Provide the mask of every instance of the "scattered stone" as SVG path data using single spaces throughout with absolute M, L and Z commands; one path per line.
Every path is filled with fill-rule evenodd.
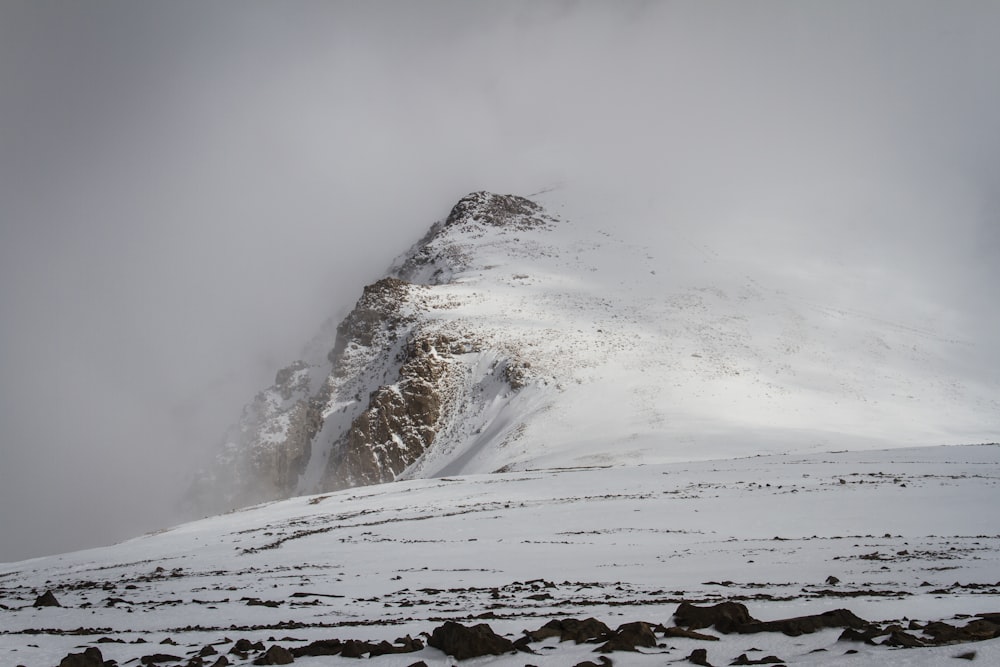
M 271 646 L 259 657 L 253 661 L 253 665 L 285 665 L 290 664 L 295 660 L 292 654 L 288 649 L 276 644 Z
M 271 608 L 276 608 L 280 606 L 281 602 L 272 600 L 262 600 L 258 598 L 242 598 L 243 601 L 245 601 L 247 606 L 265 606 Z
M 851 628 L 844 629 L 837 641 L 851 641 L 874 645 L 873 638 L 885 633 L 878 628 L 874 626 L 861 631 Z
M 705 667 L 712 667 L 711 663 L 708 662 L 707 657 L 707 649 L 700 648 L 692 651 L 692 652 L 686 659 L 693 664 Z
M 434 629 L 428 641 L 429 645 L 442 651 L 458 660 L 462 660 L 487 655 L 500 655 L 517 650 L 510 640 L 496 634 L 488 624 L 480 624 L 470 627 L 451 621 L 447 621 L 441 626 Z
M 730 665 L 755 665 L 778 664 L 784 663 L 785 661 L 775 656 L 771 655 L 755 660 L 750 659 L 745 653 L 737 657 Z
M 975 660 L 977 654 L 976 651 L 971 651 L 952 656 L 956 659 L 970 660 Z
M 845 608 L 819 614 L 765 622 L 755 621 L 740 626 L 735 630 L 742 634 L 749 634 L 761 632 L 781 632 L 789 636 L 798 636 L 804 634 L 810 634 L 820 629 L 841 627 L 858 629 L 871 625 Z
M 591 661 L 584 661 L 576 664 L 574 667 L 610 667 L 613 665 L 613 661 L 606 656 L 599 656 L 599 662 L 595 663 Z
M 667 627 L 659 626 L 656 630 L 668 638 L 685 638 L 706 641 L 719 641 L 719 637 L 705 634 L 679 627 Z
M 61 607 L 61 605 L 51 591 L 45 591 L 47 592 L 40 596 L 34 602 L 33 606 L 37 608 L 44 607 Z
M 922 630 L 924 634 L 930 636 L 933 644 L 948 644 L 987 640 L 1000 637 L 1000 618 L 995 622 L 981 616 L 960 628 L 947 623 L 938 621 L 929 623 L 921 628 L 915 628 Z
M 596 649 L 597 652 L 606 653 L 617 651 L 629 651 L 636 652 L 639 647 L 651 648 L 657 646 L 657 641 L 651 626 L 644 622 L 632 622 L 620 626 L 606 643 Z
M 151 665 L 168 662 L 176 662 L 182 660 L 182 658 L 178 656 L 167 654 L 153 654 L 140 657 L 140 663 L 143 665 Z
M 916 637 L 900 629 L 892 632 L 887 640 L 882 643 L 887 646 L 909 648 L 917 648 L 926 646 L 926 644 Z
M 71 653 L 64 657 L 59 663 L 59 667 L 104 667 L 105 663 L 102 654 L 98 648 L 91 647 L 80 653 Z
M 339 639 L 328 639 L 326 640 L 317 640 L 305 646 L 292 648 L 291 652 L 294 657 L 319 656 L 328 656 L 339 655 L 344 645 Z
M 524 633 L 534 641 L 540 641 L 552 637 L 558 637 L 561 642 L 571 640 L 578 644 L 596 640 L 602 640 L 610 636 L 612 632 L 608 626 L 602 622 L 592 618 L 581 621 L 577 619 L 568 618 L 559 620 L 552 620 L 548 622 L 538 630 Z
M 683 601 L 674 613 L 677 625 L 691 629 L 699 629 L 713 627 L 724 634 L 732 632 L 740 627 L 758 621 L 751 617 L 746 606 L 740 603 L 730 602 L 724 602 L 708 607 L 699 607 Z

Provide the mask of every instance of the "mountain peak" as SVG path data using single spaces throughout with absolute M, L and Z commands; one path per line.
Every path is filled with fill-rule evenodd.
M 444 227 L 465 227 L 467 231 L 471 226 L 476 224 L 521 231 L 545 226 L 552 222 L 552 218 L 546 215 L 543 208 L 538 204 L 521 196 L 509 194 L 504 195 L 483 191 L 478 191 L 469 194 L 459 200 L 452 209 L 445 222 Z
M 538 203 L 519 196 L 474 192 L 464 197 L 392 266 L 386 277 L 366 287 L 354 308 L 325 343 L 326 358 L 312 364 L 296 363 L 254 399 L 228 434 L 216 467 L 195 486 L 201 511 L 213 511 L 295 495 L 409 478 L 556 467 L 660 462 L 830 448 L 853 449 L 995 440 L 1000 426 L 996 389 L 955 375 L 951 363 L 961 344 L 935 332 L 785 294 L 719 263 L 688 275 L 683 268 L 692 261 L 678 249 L 672 257 L 659 259 L 602 231 L 561 224 Z

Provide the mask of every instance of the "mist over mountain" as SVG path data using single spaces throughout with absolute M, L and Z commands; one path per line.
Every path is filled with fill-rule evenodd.
M 894 424 L 913 406 L 881 392 L 908 377 L 932 378 L 903 396 L 925 397 L 917 424 L 932 422 L 939 395 L 950 419 L 933 441 L 972 441 L 976 395 L 997 378 L 998 186 L 1000 94 L 994 84 L 1000 10 L 989 2 L 672 3 L 466 2 L 377 3 L 243 2 L 142 4 L 105 0 L 83 4 L 11 2 L 0 5 L 0 509 L 0 561 L 108 543 L 172 524 L 191 469 L 206 465 L 243 406 L 295 358 L 314 363 L 299 348 L 328 321 L 336 328 L 369 286 L 464 195 L 481 190 L 527 196 L 588 239 L 606 244 L 580 258 L 593 267 L 580 295 L 601 295 L 632 311 L 640 324 L 664 314 L 627 295 L 639 283 L 670 297 L 687 288 L 721 283 L 722 296 L 699 292 L 704 308 L 737 317 L 749 275 L 768 308 L 799 313 L 824 332 L 809 330 L 798 363 L 826 348 L 847 359 L 872 356 L 861 322 L 910 327 L 885 340 L 889 378 L 869 378 L 850 362 L 835 370 L 844 398 L 815 416 L 841 433 L 878 432 L 883 409 Z M 716 344 L 745 368 L 732 388 L 755 377 L 816 397 L 831 387 L 764 369 L 764 314 L 728 329 L 748 338 L 746 356 Z M 643 396 L 724 416 L 721 428 L 763 417 L 740 413 L 759 386 L 740 396 L 697 383 L 687 392 L 663 384 Z M 657 406 L 644 412 L 621 396 L 620 434 L 666 432 L 685 423 Z M 714 360 L 693 348 L 677 371 L 687 383 Z M 611 340 L 579 326 L 570 340 L 599 347 Z M 644 347 L 664 331 L 622 342 L 658 360 L 662 353 Z M 593 386 L 581 370 L 561 396 Z M 769 409 L 768 416 L 791 428 L 795 413 Z M 636 275 L 601 265 L 626 256 Z M 542 257 L 547 270 L 577 276 L 576 270 Z M 678 329 L 675 342 L 688 345 L 702 334 Z M 622 387 L 640 388 L 638 369 L 630 369 Z M 538 282 L 534 287 L 567 296 L 567 287 Z M 947 376 L 961 385 L 949 399 L 941 384 Z M 601 280 L 620 274 L 630 276 L 625 287 Z
M 965 372 L 983 355 L 974 343 L 945 325 L 900 318 L 891 308 L 869 311 L 789 290 L 688 242 L 658 250 L 625 242 L 610 226 L 589 229 L 559 217 L 529 198 L 475 191 L 462 199 L 410 249 L 398 257 L 385 277 L 369 285 L 347 318 L 325 327 L 307 347 L 311 355 L 279 371 L 272 386 L 258 393 L 229 433 L 213 465 L 201 473 L 187 499 L 194 510 L 210 514 L 277 499 L 405 479 L 601 465 L 632 465 L 777 453 L 867 449 L 994 441 L 1000 431 L 1000 383 Z M 538 199 L 558 201 L 557 192 L 539 194 Z

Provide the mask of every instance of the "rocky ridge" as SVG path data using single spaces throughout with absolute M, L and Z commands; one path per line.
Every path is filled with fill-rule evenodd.
M 448 431 L 448 425 L 462 421 L 461 412 L 478 412 L 497 393 L 520 391 L 530 380 L 530 364 L 521 363 L 515 346 L 488 350 L 481 339 L 459 324 L 433 317 L 434 311 L 448 311 L 455 306 L 454 298 L 435 294 L 432 287 L 449 283 L 472 262 L 470 247 L 488 231 L 507 236 L 548 228 L 556 221 L 532 201 L 518 196 L 475 192 L 459 200 L 445 220 L 434 224 L 422 239 L 393 263 L 388 276 L 366 287 L 352 311 L 337 327 L 324 363 L 311 364 L 299 360 L 278 372 L 273 385 L 258 394 L 244 409 L 239 422 L 228 431 L 213 465 L 198 474 L 187 497 L 190 504 L 204 514 L 297 495 L 391 481 L 401 476 L 444 436 L 462 436 Z

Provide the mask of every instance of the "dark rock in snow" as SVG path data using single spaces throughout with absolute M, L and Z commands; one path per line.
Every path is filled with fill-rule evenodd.
M 51 591 L 45 591 L 47 592 L 40 596 L 34 602 L 33 606 L 37 608 L 42 607 L 61 607 L 61 605 Z
M 982 615 L 981 617 L 969 622 L 966 626 L 959 628 L 943 622 L 930 622 L 922 629 L 923 633 L 931 637 L 934 644 L 945 644 L 987 640 L 1000 637 L 1000 617 L 995 621 L 988 620 L 988 615 Z
M 600 640 L 608 637 L 612 634 L 610 628 L 602 622 L 592 618 L 581 621 L 577 619 L 568 618 L 559 620 L 552 620 L 548 622 L 538 630 L 524 633 L 534 641 L 540 641 L 552 637 L 558 637 L 560 642 L 571 640 L 578 644 L 593 640 Z
M 80 653 L 71 653 L 64 657 L 59 663 L 59 667 L 105 667 L 105 663 L 101 651 L 93 646 Z
M 784 663 L 785 661 L 775 656 L 771 655 L 758 659 L 751 659 L 744 653 L 739 656 L 732 662 L 729 664 L 734 666 L 755 665 L 778 664 Z
M 705 634 L 679 627 L 665 627 L 661 625 L 657 627 L 656 631 L 668 638 L 686 638 L 705 641 L 719 641 L 719 637 Z
M 291 664 L 294 660 L 292 653 L 287 649 L 278 645 L 271 645 L 265 652 L 265 653 L 253 661 L 253 665 L 282 665 Z
M 711 663 L 708 662 L 706 649 L 699 648 L 692 651 L 692 653 L 686 658 L 690 663 L 704 667 L 712 667 Z
M 167 654 L 152 654 L 150 655 L 142 656 L 139 662 L 143 665 L 153 665 L 161 663 L 174 662 L 182 660 L 182 658 L 178 656 Z
M 480 624 L 470 627 L 451 621 L 447 621 L 441 626 L 435 628 L 428 641 L 429 645 L 442 651 L 458 660 L 462 660 L 487 655 L 500 655 L 515 651 L 515 647 L 510 640 L 496 634 L 488 624 Z
M 606 653 L 617 651 L 637 651 L 639 647 L 651 648 L 657 646 L 657 641 L 650 624 L 643 622 L 632 622 L 620 626 L 606 643 L 599 647 L 596 651 Z
M 724 634 L 736 631 L 740 627 L 757 621 L 750 616 L 747 606 L 733 602 L 724 602 L 708 607 L 698 607 L 684 601 L 673 614 L 678 626 L 694 629 L 713 627 Z
M 591 661 L 584 661 L 576 664 L 574 667 L 610 667 L 613 665 L 613 661 L 606 656 L 601 656 L 598 663 Z
M 305 646 L 292 648 L 291 651 L 294 657 L 319 656 L 328 656 L 339 655 L 342 650 L 344 645 L 342 641 L 338 639 L 328 639 L 326 640 L 317 640 Z
M 809 634 L 821 629 L 837 627 L 859 629 L 868 626 L 868 622 L 860 618 L 847 609 L 839 609 L 819 614 L 765 622 L 755 621 L 739 626 L 735 631 L 744 634 L 749 634 L 761 632 L 781 632 L 789 636 L 798 636 L 802 634 Z

